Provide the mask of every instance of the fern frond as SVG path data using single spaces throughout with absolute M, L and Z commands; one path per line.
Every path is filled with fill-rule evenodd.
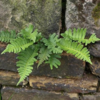
M 33 29 L 33 25 L 30 25 L 26 28 L 21 30 L 20 33 L 17 34 L 20 35 L 24 37 L 25 38 L 27 38 L 28 37 L 31 32 L 32 34 Z
M 47 48 L 43 47 L 40 49 L 40 52 L 38 56 L 39 58 L 39 62 L 37 67 L 39 67 L 43 62 L 49 58 L 51 53 Z
M 51 52 L 56 53 L 62 53 L 62 52 L 61 48 L 57 46 L 57 44 L 60 40 L 59 38 L 58 40 L 58 35 L 56 35 L 55 33 L 51 35 L 50 34 L 49 39 L 43 38 L 42 40 L 46 47 L 47 45 L 48 49 L 50 49 Z
M 39 54 L 37 52 L 32 50 L 32 49 L 29 48 L 24 51 L 21 51 L 18 56 L 17 58 L 20 60 L 17 62 L 17 67 L 19 67 L 18 70 L 20 76 L 20 80 L 18 81 L 17 85 L 21 82 L 28 76 L 29 76 L 29 75 L 32 71 L 33 67 L 32 66 L 36 60 L 35 57 Z
M 93 34 L 91 35 L 89 39 L 85 39 L 86 33 L 86 29 L 80 28 L 82 29 L 77 28 L 79 29 L 74 29 L 72 33 L 71 29 L 67 30 L 64 34 L 60 34 L 64 37 L 65 40 L 73 40 L 78 42 L 79 43 L 85 43 L 85 45 L 92 43 L 95 43 L 96 41 L 100 41 L 100 39 L 95 36 L 97 35 Z
M 60 67 L 61 62 L 56 58 L 61 58 L 61 56 L 56 54 L 51 54 L 53 55 L 50 55 L 49 59 L 47 59 L 49 60 L 44 63 L 49 63 L 50 65 L 51 70 L 54 68 L 52 67 L 58 68 L 59 65 Z
M 11 40 L 16 38 L 16 32 L 14 31 L 9 31 L 11 32 L 7 31 L 1 31 L 0 34 L 0 40 L 1 42 L 5 42 L 9 43 Z
M 34 43 L 36 40 L 36 39 L 38 32 L 36 28 L 33 32 L 33 25 L 28 25 L 30 26 L 24 29 L 22 29 L 20 33 L 17 34 L 20 35 L 27 39 L 32 40 Z
M 12 52 L 17 53 L 21 51 L 21 50 L 25 50 L 27 48 L 34 43 L 32 42 L 28 42 L 26 39 L 22 38 L 19 38 L 12 40 L 10 45 L 9 43 L 6 48 L 1 54 L 3 54 L 7 52 L 10 52 L 8 53 Z
M 71 29 L 68 30 L 64 32 L 66 33 L 61 33 L 61 36 L 66 40 L 72 40 L 72 36 L 73 37 Z
M 36 38 L 38 33 L 37 28 L 34 32 L 29 34 L 27 38 L 33 41 L 34 43 L 36 40 Z
M 95 41 L 100 41 L 100 39 L 95 36 L 97 35 L 93 34 L 92 34 L 89 39 L 89 43 L 95 43 Z
M 90 59 L 90 55 L 88 50 L 85 46 L 83 49 L 83 45 L 79 44 L 78 43 L 66 40 L 61 40 L 61 41 L 58 45 L 65 51 L 68 53 L 72 54 L 76 57 L 84 61 L 86 61 L 90 63 L 91 65 L 92 63 Z
M 41 33 L 38 33 L 37 37 L 36 38 L 36 42 L 40 41 L 43 37 Z

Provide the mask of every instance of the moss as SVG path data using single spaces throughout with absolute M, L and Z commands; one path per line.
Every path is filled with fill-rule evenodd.
M 34 25 L 34 28 L 36 28 L 40 31 L 47 36 L 47 34 L 51 33 L 56 32 L 57 29 L 57 32 L 59 27 L 58 25 L 60 18 L 61 4 L 61 0 L 3 0 L 4 4 L 8 5 L 11 10 L 11 15 L 14 20 L 11 20 L 11 24 L 8 25 L 10 25 L 9 27 L 13 26 L 14 25 L 14 27 L 23 28 L 30 24 L 30 23 Z M 57 28 L 55 27 L 53 26 L 57 26 Z M 13 25 L 11 25 L 12 23 Z
M 100 1 L 93 10 L 92 12 L 92 16 L 94 20 L 96 25 L 98 26 L 98 20 L 100 20 Z

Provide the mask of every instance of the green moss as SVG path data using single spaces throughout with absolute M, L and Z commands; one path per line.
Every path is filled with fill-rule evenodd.
M 96 25 L 98 26 L 98 20 L 100 20 L 100 1 L 93 10 L 92 12 L 92 16 L 94 19 Z

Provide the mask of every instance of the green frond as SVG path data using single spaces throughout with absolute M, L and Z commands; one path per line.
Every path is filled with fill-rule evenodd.
M 76 57 L 84 61 L 86 61 L 90 63 L 91 65 L 92 63 L 90 59 L 90 55 L 88 50 L 85 46 L 84 48 L 83 45 L 79 44 L 78 43 L 66 40 L 61 40 L 61 41 L 58 45 L 65 51 L 68 53 L 72 54 Z
M 36 38 L 39 33 L 38 32 L 36 28 L 33 32 L 33 25 L 28 25 L 30 26 L 24 29 L 22 29 L 20 33 L 17 34 L 20 35 L 25 38 L 33 41 L 34 43 L 36 40 Z
M 44 47 L 43 46 L 40 50 L 38 57 L 39 57 L 39 62 L 37 67 L 39 67 L 46 59 L 47 61 L 50 56 L 51 52 L 49 51 L 50 50 Z
M 16 38 L 16 32 L 14 31 L 9 31 L 11 32 L 7 31 L 1 31 L 0 34 L 0 40 L 1 42 L 5 42 L 9 43 L 11 40 Z
M 95 41 L 100 41 L 100 39 L 95 36 L 97 35 L 93 34 L 92 34 L 89 39 L 90 44 L 91 43 L 95 43 Z
M 34 58 L 39 54 L 37 52 L 32 50 L 32 49 L 29 48 L 24 51 L 21 51 L 18 56 L 17 58 L 20 60 L 17 62 L 18 71 L 20 76 L 20 79 L 18 83 L 17 84 L 17 85 L 21 82 L 28 76 L 29 76 L 30 72 L 31 73 L 33 69 L 32 65 L 33 65 L 35 61 L 38 61 Z
M 7 52 L 10 52 L 8 53 L 12 52 L 17 53 L 21 51 L 26 49 L 27 48 L 34 43 L 32 42 L 28 42 L 26 39 L 22 38 L 19 38 L 12 40 L 10 45 L 9 43 L 6 48 L 1 54 L 3 54 Z
M 51 54 L 53 55 L 50 55 L 49 59 L 47 59 L 49 60 L 44 63 L 49 63 L 50 65 L 51 70 L 54 68 L 52 67 L 58 68 L 59 65 L 60 67 L 61 62 L 56 58 L 61 58 L 61 56 L 56 54 Z
M 66 33 L 61 33 L 61 36 L 66 40 L 72 40 L 72 36 L 73 37 L 71 29 L 68 30 L 64 32 Z
M 59 39 L 58 38 L 58 34 L 57 36 L 54 32 L 54 34 L 50 35 L 48 39 L 44 38 L 42 40 L 46 47 L 47 45 L 48 49 L 50 49 L 51 52 L 56 53 L 62 53 L 62 52 L 61 48 L 57 46 L 57 43 L 61 40 Z
M 34 32 L 29 34 L 27 38 L 33 41 L 34 43 L 36 40 L 36 38 L 38 33 L 37 28 Z
M 37 37 L 36 38 L 36 42 L 40 41 L 43 37 L 41 33 L 38 33 Z
M 89 39 L 85 39 L 86 33 L 86 29 L 80 28 L 82 29 L 77 28 L 79 29 L 74 29 L 73 32 L 70 30 L 72 29 L 70 29 L 66 31 L 64 32 L 66 33 L 61 34 L 64 38 L 66 40 L 73 40 L 78 42 L 79 43 L 85 43 L 85 45 L 92 43 L 95 43 L 96 41 L 100 41 L 100 39 L 95 36 L 97 35 L 93 34 L 91 35 Z
M 27 38 L 28 37 L 31 32 L 32 34 L 33 29 L 33 25 L 30 25 L 26 28 L 21 30 L 20 33 L 17 34 L 20 35 L 24 37 L 25 38 Z

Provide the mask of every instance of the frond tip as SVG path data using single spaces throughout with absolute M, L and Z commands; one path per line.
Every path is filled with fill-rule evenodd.
M 18 38 L 16 39 L 12 41 L 11 40 L 11 44 L 8 44 L 6 48 L 1 54 L 3 54 L 7 52 L 10 52 L 8 53 L 12 52 L 17 53 L 21 52 L 21 51 L 26 49 L 27 48 L 34 43 L 32 42 L 28 42 L 26 39 L 22 38 Z
M 81 28 L 81 30 L 79 27 L 78 29 L 74 29 L 73 31 L 70 29 L 66 31 L 64 31 L 66 32 L 61 34 L 65 40 L 71 40 L 75 41 L 79 43 L 85 43 L 83 44 L 87 45 L 91 43 L 95 43 L 96 41 L 100 41 L 100 39 L 95 36 L 97 35 L 93 34 L 91 35 L 89 39 L 85 39 L 86 33 L 86 29 Z
M 49 63 L 50 64 L 50 68 L 52 71 L 53 67 L 58 68 L 59 65 L 60 67 L 61 63 L 59 60 L 59 59 L 56 58 L 61 58 L 61 56 L 56 54 L 51 54 L 53 55 L 50 55 L 49 59 L 47 59 L 49 60 L 44 63 Z
M 91 65 L 92 63 L 90 59 L 90 55 L 88 50 L 85 46 L 84 48 L 83 45 L 79 44 L 76 42 L 74 42 L 66 40 L 60 40 L 62 41 L 58 44 L 62 49 L 68 53 L 72 54 L 79 59 L 81 59 L 81 60 L 89 62 Z M 67 45 L 66 46 L 66 44 L 67 44 Z

